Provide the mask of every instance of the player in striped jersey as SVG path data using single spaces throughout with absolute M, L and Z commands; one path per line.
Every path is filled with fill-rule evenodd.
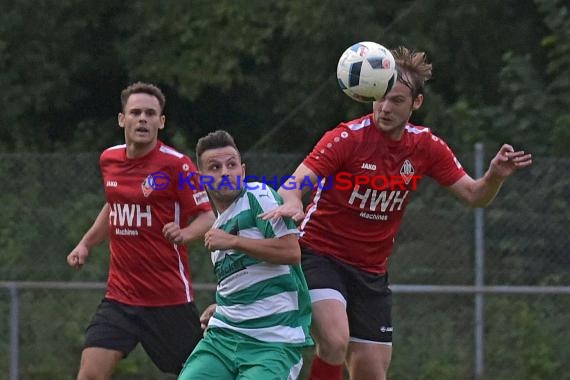
M 448 145 L 427 128 L 409 124 L 409 117 L 422 106 L 424 84 L 431 76 L 432 69 L 423 52 L 414 52 L 402 47 L 393 52 L 398 68 L 398 79 L 393 89 L 382 99 L 373 103 L 371 114 L 346 122 L 327 132 L 292 175 L 292 183 L 287 183 L 278 191 L 285 201 L 284 205 L 263 215 L 264 219 L 287 216 L 301 222 L 302 265 L 308 283 L 313 304 L 313 318 L 312 331 L 317 347 L 311 370 L 311 380 L 337 380 L 342 378 L 342 363 L 347 364 L 351 379 L 368 380 L 381 380 L 386 378 L 392 351 L 391 293 L 388 278 L 388 263 L 405 209 L 417 184 L 414 180 L 428 175 L 472 207 L 485 207 L 493 200 L 505 179 L 517 170 L 531 165 L 531 156 L 506 144 L 501 147 L 482 178 L 476 180 L 466 174 Z M 307 178 L 314 184 L 322 178 L 332 182 L 316 188 L 304 215 L 301 190 L 308 190 Z M 399 184 L 393 187 L 379 188 L 372 178 L 400 178 Z M 336 180 L 338 172 L 360 178 L 348 186 Z
M 196 150 L 201 177 L 210 179 L 207 189 L 218 216 L 213 228 L 205 234 L 205 245 L 210 251 L 218 284 L 216 294 L 217 307 L 209 322 L 205 335 L 190 356 L 179 378 L 183 380 L 218 379 L 297 379 L 302 365 L 301 348 L 312 344 L 309 329 L 311 314 L 310 300 L 306 283 L 300 265 L 301 252 L 298 243 L 298 230 L 290 218 L 278 218 L 272 221 L 263 221 L 259 215 L 276 207 L 283 202 L 273 189 L 261 183 L 243 183 L 245 167 L 232 137 L 226 131 L 217 131 L 199 139 Z

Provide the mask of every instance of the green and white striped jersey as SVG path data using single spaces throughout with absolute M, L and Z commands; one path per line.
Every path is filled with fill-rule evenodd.
M 311 317 L 311 304 L 307 285 L 300 265 L 282 265 L 272 264 L 250 257 L 246 253 L 232 250 L 215 250 L 211 255 L 218 283 L 216 294 L 217 309 L 209 323 L 209 328 L 220 328 L 229 329 L 264 342 L 292 344 L 298 346 L 312 345 L 312 341 L 309 332 Z M 247 186 L 229 208 L 219 215 L 213 226 L 228 233 L 254 239 L 278 238 L 290 234 L 300 233 L 291 219 L 264 222 L 258 215 L 275 208 L 283 202 L 280 196 L 270 187 L 261 183 L 248 183 Z

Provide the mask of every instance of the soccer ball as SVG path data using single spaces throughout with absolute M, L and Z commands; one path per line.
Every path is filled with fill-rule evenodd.
M 378 43 L 365 41 L 357 43 L 345 50 L 339 60 L 337 68 L 337 76 L 338 82 L 343 92 L 353 99 L 360 102 L 370 102 L 382 99 L 392 88 L 396 81 L 397 77 L 396 64 L 393 56 L 389 50 Z

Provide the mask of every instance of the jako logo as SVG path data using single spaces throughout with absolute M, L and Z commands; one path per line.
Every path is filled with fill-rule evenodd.
M 363 169 L 372 170 L 376 170 L 376 164 L 364 163 L 363 163 L 361 167 Z

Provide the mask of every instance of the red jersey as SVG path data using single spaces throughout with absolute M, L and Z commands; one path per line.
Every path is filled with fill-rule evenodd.
M 450 186 L 466 174 L 446 142 L 431 133 L 428 128 L 406 124 L 402 139 L 398 141 L 389 139 L 375 127 L 372 114 L 360 118 L 340 125 L 325 134 L 306 158 L 303 163 L 323 180 L 313 193 L 311 201 L 306 210 L 306 216 L 301 225 L 301 244 L 319 253 L 331 255 L 342 261 L 370 272 L 386 273 L 388 258 L 391 254 L 405 208 L 423 175 L 432 176 L 441 186 Z M 368 183 L 355 181 L 356 177 L 371 179 Z M 391 185 L 391 178 L 402 180 Z
M 180 304 L 190 302 L 193 298 L 188 260 L 187 248 L 170 243 L 162 234 L 162 227 L 169 222 L 177 222 L 182 228 L 187 225 L 189 218 L 205 211 L 212 210 L 205 191 L 200 190 L 197 170 L 191 159 L 158 141 L 156 147 L 149 153 L 142 157 L 130 159 L 126 155 L 126 145 L 120 145 L 106 149 L 100 156 L 100 164 L 105 190 L 106 200 L 109 206 L 110 266 L 106 297 L 129 305 L 144 306 L 160 306 Z

